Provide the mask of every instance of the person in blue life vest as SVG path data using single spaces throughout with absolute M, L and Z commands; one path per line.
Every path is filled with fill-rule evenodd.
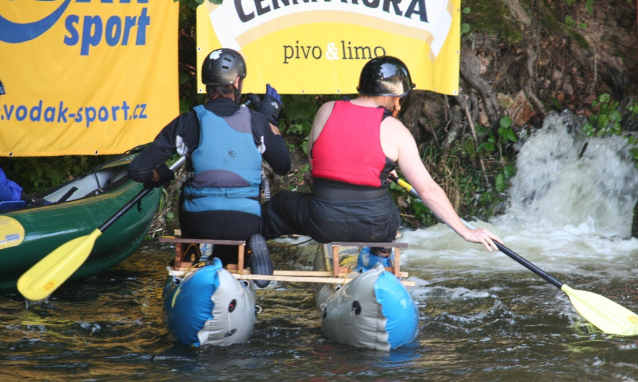
M 0 167 L 0 202 L 10 202 L 24 200 L 23 197 L 23 189 L 18 184 L 11 180 L 7 178 L 3 170 Z
M 22 188 L 16 183 L 8 179 L 2 169 L 0 167 L 0 202 L 8 202 L 17 201 L 21 200 Z M 4 86 L 0 80 L 0 97 L 6 94 Z
M 313 188 L 312 193 L 279 191 L 263 206 L 264 214 L 262 233 L 268 239 L 290 234 L 307 235 L 322 243 L 336 241 L 357 242 L 393 242 L 400 224 L 399 212 L 389 193 L 389 175 L 397 164 L 405 177 L 436 216 L 466 240 L 482 244 L 489 250 L 498 250 L 493 241 L 502 241 L 487 229 L 470 229 L 463 224 L 442 188 L 434 181 L 421 160 L 415 140 L 407 128 L 394 116 L 400 108 L 400 100 L 414 88 L 408 69 L 402 61 L 394 57 L 384 56 L 369 60 L 361 71 L 358 89 L 359 95 L 356 99 L 328 102 L 322 105 L 315 116 L 308 143 Z M 370 258 L 362 262 L 367 264 L 364 270 L 379 262 L 387 264 L 390 249 L 374 248 Z
M 30 196 L 24 192 L 22 187 L 12 180 L 8 179 L 4 172 L 0 167 L 0 202 L 18 202 L 23 201 L 21 205 L 4 206 L 8 209 L 20 208 L 26 205 L 32 206 L 35 205 L 40 205 L 44 204 L 44 200 L 40 198 L 35 198 Z M 6 94 L 6 90 L 1 80 L 0 83 L 0 97 Z M 0 207 L 1 210 L 4 207 Z
M 206 85 L 207 101 L 187 113 L 180 115 L 163 128 L 154 140 L 131 164 L 129 170 L 130 177 L 148 187 L 162 186 L 174 178 L 174 173 L 163 163 L 172 155 L 176 153 L 187 157 L 186 168 L 190 176 L 181 187 L 179 217 L 182 237 L 222 240 L 247 240 L 260 232 L 261 214 L 260 190 L 262 158 L 268 163 L 276 174 L 283 175 L 290 171 L 291 163 L 288 150 L 278 128 L 278 118 L 282 105 L 276 89 L 267 84 L 265 95 L 261 100 L 253 94 L 247 94 L 256 111 L 240 104 L 243 81 L 247 74 L 246 63 L 240 53 L 231 49 L 223 48 L 212 51 L 202 63 L 202 82 Z M 224 264 L 237 261 L 237 248 L 214 245 L 213 256 L 220 258 Z

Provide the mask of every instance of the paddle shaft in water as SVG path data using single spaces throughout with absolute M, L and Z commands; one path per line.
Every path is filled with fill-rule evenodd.
M 522 265 L 530 270 L 550 283 L 555 286 L 559 289 L 562 289 L 563 283 L 556 279 L 539 268 L 532 263 L 527 260 L 514 252 L 499 242 L 495 242 L 496 245 L 501 252 L 507 255 Z M 473 226 L 464 221 L 463 222 L 470 228 L 475 229 Z

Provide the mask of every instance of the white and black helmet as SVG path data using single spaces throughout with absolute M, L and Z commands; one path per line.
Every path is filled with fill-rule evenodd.
M 246 65 L 242 56 L 235 50 L 227 48 L 213 50 L 205 59 L 202 66 L 202 82 L 206 85 L 232 85 L 238 77 L 243 80 L 246 76 Z

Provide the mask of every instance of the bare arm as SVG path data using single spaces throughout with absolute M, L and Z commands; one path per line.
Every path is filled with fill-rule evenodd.
M 311 160 L 312 158 L 312 147 L 314 143 L 319 136 L 321 132 L 332 112 L 334 105 L 334 101 L 325 103 L 321 106 L 317 113 L 313 122 L 309 136 L 308 145 L 308 155 Z
M 397 160 L 401 171 L 408 181 L 418 193 L 423 201 L 441 221 L 445 223 L 467 241 L 483 244 L 489 251 L 498 249 L 493 241 L 502 241 L 487 229 L 471 229 L 465 226 L 456 212 L 444 191 L 434 180 L 423 164 L 413 137 L 405 126 L 399 121 L 393 118 L 387 118 L 382 125 L 382 145 L 389 158 Z

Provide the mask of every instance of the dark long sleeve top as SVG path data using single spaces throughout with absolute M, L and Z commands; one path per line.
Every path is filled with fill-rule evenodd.
M 190 154 L 199 146 L 200 132 L 199 120 L 195 112 L 191 111 L 180 115 L 163 128 L 150 146 L 145 149 L 131 164 L 129 168 L 129 175 L 133 180 L 143 183 L 150 182 L 153 175 L 152 171 L 155 167 L 164 162 L 173 154 L 186 155 L 188 159 L 187 166 L 190 166 Z M 265 116 L 257 111 L 250 110 L 251 120 L 251 126 L 256 147 L 263 144 L 265 148 L 262 157 L 272 168 L 277 175 L 284 175 L 291 169 L 291 163 L 289 153 L 282 136 L 274 134 Z M 226 117 L 234 114 L 241 106 L 228 98 L 217 98 L 206 102 L 205 108 L 220 117 Z

